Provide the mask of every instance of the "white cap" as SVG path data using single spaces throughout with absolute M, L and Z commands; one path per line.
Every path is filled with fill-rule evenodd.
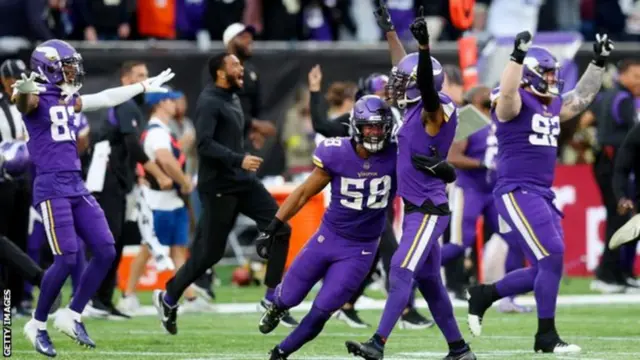
M 226 28 L 223 34 L 222 40 L 225 47 L 229 46 L 228 45 L 235 37 L 244 32 L 249 32 L 253 35 L 255 35 L 255 28 L 250 25 L 245 25 L 241 23 L 233 23 Z

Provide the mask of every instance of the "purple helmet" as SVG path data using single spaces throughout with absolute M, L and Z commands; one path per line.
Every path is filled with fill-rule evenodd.
M 65 85 L 72 86 L 79 90 L 84 79 L 84 73 L 81 55 L 69 44 L 65 41 L 54 39 L 42 43 L 34 49 L 31 56 L 30 65 L 32 71 L 39 75 L 40 80 L 55 85 Z
M 382 98 L 374 95 L 365 95 L 356 102 L 352 111 L 350 122 L 352 134 L 356 142 L 363 145 L 366 150 L 372 153 L 382 150 L 390 138 L 393 125 L 393 115 L 391 109 Z M 382 133 L 373 135 L 365 135 L 364 126 L 369 125 L 378 125 L 382 127 Z
M 560 95 L 563 85 L 563 81 L 559 79 L 559 64 L 555 57 L 547 50 L 541 47 L 534 47 L 529 49 L 523 63 L 523 77 L 521 83 L 525 86 L 529 86 L 535 95 L 546 97 L 552 97 Z M 547 80 L 545 74 L 550 72 L 554 73 L 552 79 Z
M 31 164 L 26 142 L 22 141 L 6 141 L 1 143 L 0 144 L 0 174 L 10 175 L 8 177 L 16 177 L 22 175 L 29 169 Z
M 407 55 L 395 66 L 393 67 L 387 88 L 387 98 L 398 105 L 398 107 L 403 108 L 410 104 L 418 101 L 422 98 L 417 85 L 417 68 L 419 54 L 416 52 Z M 431 60 L 433 69 L 434 83 L 436 91 L 441 92 L 444 81 L 444 73 L 443 68 L 439 61 L 432 57 Z

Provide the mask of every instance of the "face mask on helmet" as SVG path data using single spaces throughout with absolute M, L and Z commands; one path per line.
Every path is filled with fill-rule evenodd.
M 524 61 L 523 66 L 524 64 L 522 84 L 529 87 L 533 93 L 539 96 L 546 97 L 553 97 L 558 96 L 561 94 L 564 82 L 559 79 L 559 65 L 553 57 L 550 54 L 546 56 L 542 56 L 540 60 L 534 56 L 527 56 Z
M 415 71 L 409 74 L 401 71 L 394 67 L 389 77 L 389 81 L 385 87 L 385 96 L 388 102 L 402 109 L 412 103 L 419 101 L 421 98 L 419 91 L 417 90 L 416 75 Z
M 393 124 L 393 115 L 390 109 L 381 98 L 371 95 L 367 95 L 360 99 L 355 105 L 351 115 L 351 130 L 354 140 L 368 151 L 374 153 L 382 150 L 389 140 Z

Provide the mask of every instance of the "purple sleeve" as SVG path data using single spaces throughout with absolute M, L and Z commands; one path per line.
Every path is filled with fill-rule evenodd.
M 334 171 L 336 158 L 339 158 L 338 153 L 344 140 L 339 138 L 328 138 L 319 143 L 314 152 L 312 160 L 315 166 L 326 171 L 326 172 L 331 173 Z

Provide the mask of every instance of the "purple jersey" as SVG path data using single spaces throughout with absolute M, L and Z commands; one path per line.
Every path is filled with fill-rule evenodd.
M 497 173 L 498 177 L 495 189 L 496 194 L 503 194 L 520 188 L 536 192 L 544 196 L 553 198 L 553 193 L 550 189 L 554 178 L 557 153 L 557 138 L 560 133 L 560 126 L 559 115 L 562 104 L 562 97 L 555 97 L 549 105 L 545 105 L 533 94 L 523 89 L 519 89 L 522 102 L 522 107 L 518 115 L 510 121 L 502 122 L 497 119 L 494 108 L 491 114 L 493 120 L 497 127 L 496 134 L 499 143 L 497 163 Z
M 445 190 L 446 186 L 442 180 L 432 177 L 417 169 L 412 165 L 411 156 L 415 154 L 434 155 L 432 148 L 436 149 L 440 156 L 446 157 L 453 140 L 458 121 L 457 116 L 457 108 L 449 97 L 440 93 L 440 99 L 445 115 L 445 120 L 438 134 L 434 136 L 427 134 L 421 118 L 422 104 L 421 100 L 406 109 L 404 122 L 398 133 L 398 158 L 397 162 L 398 194 L 404 199 L 417 206 L 421 206 L 425 201 L 429 200 L 435 205 L 443 204 L 448 202 Z
M 496 125 L 492 124 L 471 135 L 467 140 L 467 146 L 464 153 L 465 156 L 482 161 L 485 164 L 495 164 L 498 149 L 497 144 L 497 139 L 495 133 Z M 462 188 L 475 190 L 479 192 L 490 193 L 492 192 L 497 178 L 496 171 L 484 169 L 456 169 L 457 176 L 456 185 Z
M 361 158 L 356 152 L 350 138 L 328 138 L 319 144 L 314 152 L 313 161 L 315 165 L 328 173 L 332 177 L 331 184 L 331 202 L 325 213 L 322 221 L 329 229 L 337 234 L 346 238 L 367 241 L 376 241 L 382 234 L 386 221 L 386 209 L 395 196 L 396 184 L 395 178 L 396 166 L 396 144 L 389 144 L 382 150 L 366 159 Z
M 45 200 L 54 198 L 84 195 L 88 194 L 82 180 L 80 162 L 76 145 L 76 136 L 79 118 L 73 109 L 78 97 L 73 97 L 66 104 L 60 88 L 54 85 L 45 84 L 46 91 L 39 93 L 39 102 L 37 108 L 23 117 L 29 136 L 27 145 L 31 159 L 35 169 L 35 174 L 33 194 L 33 203 L 37 204 Z

